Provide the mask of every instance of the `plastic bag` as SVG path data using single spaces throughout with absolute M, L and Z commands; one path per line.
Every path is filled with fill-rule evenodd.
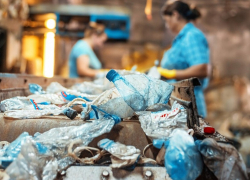
M 141 111 L 146 110 L 146 108 L 152 105 L 159 103 L 166 104 L 168 101 L 173 89 L 173 86 L 163 81 L 154 79 L 142 74 L 139 74 L 127 75 L 123 77 L 114 70 L 110 70 L 108 74 L 107 75 L 107 79 L 113 82 L 126 103 L 135 111 Z
M 112 154 L 111 159 L 112 163 L 111 167 L 114 168 L 122 168 L 130 166 L 135 164 L 139 158 L 140 156 L 140 150 L 135 148 L 134 146 L 127 146 L 118 142 L 114 142 L 113 140 L 105 139 L 102 140 L 98 142 L 98 144 L 99 147 L 107 151 Z
M 16 140 L 9 144 L 4 146 L 3 149 L 0 150 L 0 166 L 4 168 L 5 168 L 17 157 L 21 150 L 21 147 L 23 143 L 26 139 L 28 137 L 30 137 L 28 133 L 26 132 L 25 132 L 21 134 Z
M 166 153 L 165 154 L 165 166 L 170 177 L 174 180 L 195 180 L 202 172 L 203 168 L 203 164 L 201 156 L 195 144 L 192 136 L 191 136 L 185 131 L 181 129 L 175 129 L 172 134 L 171 138 L 165 142 Z
M 120 95 L 116 88 L 113 88 L 104 92 L 91 102 L 85 102 L 84 108 L 81 114 L 81 118 L 84 119 L 88 119 L 88 118 L 90 114 L 93 109 L 92 108 L 93 105 L 96 106 L 104 111 L 109 114 L 115 115 L 121 118 L 125 118 L 133 116 L 134 112 L 127 104 L 124 100 Z M 102 118 L 102 113 L 99 113 L 98 111 L 99 118 Z
M 214 174 L 219 180 L 234 180 L 238 179 L 242 180 L 246 180 L 248 179 L 247 170 L 244 162 L 241 156 L 237 150 L 232 145 L 224 143 L 217 142 L 213 139 L 211 138 L 207 138 L 202 141 L 198 140 L 195 142 L 199 150 L 203 157 L 203 160 L 206 165 Z
M 43 171 L 43 167 L 45 166 L 47 159 L 51 159 L 48 155 L 44 155 L 40 154 L 39 153 L 36 147 L 36 142 L 35 144 L 34 140 L 30 137 L 25 140 L 25 141 L 21 147 L 21 151 L 17 159 L 16 159 L 10 164 L 6 170 L 6 173 L 9 175 L 10 179 L 20 180 L 24 180 L 29 179 L 38 180 L 42 179 L 41 176 L 41 172 Z M 56 176 L 56 174 L 53 175 L 49 178 L 53 180 Z
M 175 128 L 180 128 L 187 131 L 188 130 L 187 123 L 187 113 L 186 109 L 175 101 L 172 106 L 171 110 L 160 111 L 156 112 L 144 111 L 140 112 L 136 112 L 137 115 L 139 115 L 139 120 L 141 124 L 141 126 L 146 135 L 153 139 L 168 139 Z

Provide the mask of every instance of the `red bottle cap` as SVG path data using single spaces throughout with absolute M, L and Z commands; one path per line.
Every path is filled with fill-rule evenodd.
M 212 127 L 204 127 L 204 133 L 207 134 L 214 134 L 215 133 L 215 129 Z

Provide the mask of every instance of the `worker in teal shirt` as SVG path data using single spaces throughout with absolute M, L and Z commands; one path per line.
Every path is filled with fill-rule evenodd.
M 78 40 L 72 49 L 69 58 L 69 77 L 74 78 L 85 76 L 90 77 L 98 77 L 103 75 L 103 74 L 100 70 L 102 67 L 101 63 L 95 54 L 93 50 L 95 48 L 100 48 L 104 43 L 107 39 L 107 36 L 105 32 L 105 27 L 102 25 L 94 23 L 90 23 L 88 27 L 86 29 L 84 33 L 84 38 L 80 40 Z
M 196 102 L 198 110 L 198 114 L 204 118 L 207 116 L 206 107 L 203 90 L 208 86 L 209 78 L 208 80 L 209 54 L 210 54 L 209 49 L 208 43 L 205 36 L 199 29 L 195 27 L 193 23 L 196 19 L 200 17 L 201 15 L 197 8 L 192 8 L 186 3 L 178 0 L 168 3 L 166 3 L 162 10 L 163 17 L 166 23 L 167 28 L 177 35 L 174 40 L 170 49 L 166 51 L 161 62 L 161 67 L 158 68 L 158 72 L 170 82 L 174 82 L 177 80 L 181 80 L 193 77 L 198 77 L 202 85 L 199 87 L 195 87 Z

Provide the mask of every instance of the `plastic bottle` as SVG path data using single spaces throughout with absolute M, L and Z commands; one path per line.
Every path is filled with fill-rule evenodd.
M 173 89 L 173 86 L 163 81 L 150 78 L 143 74 L 136 74 L 124 76 L 125 77 L 122 76 L 114 70 L 110 70 L 106 77 L 107 77 L 108 80 L 113 82 L 126 103 L 135 111 L 142 111 L 146 109 L 148 107 L 155 104 L 159 103 L 166 104 L 168 101 Z
M 161 76 L 157 69 L 158 64 L 159 66 L 159 61 L 157 60 L 156 59 L 154 63 L 155 65 L 151 68 L 150 69 L 147 75 L 152 78 L 159 79 L 160 79 Z

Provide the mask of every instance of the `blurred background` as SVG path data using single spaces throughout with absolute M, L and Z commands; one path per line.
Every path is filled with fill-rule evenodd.
M 130 69 L 134 65 L 138 65 L 138 70 L 145 72 L 153 65 L 156 59 L 161 60 L 164 51 L 168 49 L 171 45 L 174 35 L 165 29 L 160 10 L 166 0 L 152 0 L 152 18 L 147 17 L 144 12 L 147 0 L 27 0 L 0 0 L 0 72 L 7 73 L 23 73 L 46 77 L 61 76 L 68 77 L 68 58 L 71 49 L 76 42 L 84 36 L 83 31 L 90 21 L 101 23 L 105 24 L 108 40 L 104 47 L 95 51 L 105 68 Z M 212 73 L 209 86 L 205 91 L 208 112 L 208 116 L 206 120 L 222 134 L 238 143 L 240 151 L 248 167 L 250 168 L 250 84 L 249 80 L 250 74 L 250 0 L 186 0 L 199 7 L 202 13 L 202 17 L 196 24 L 205 34 L 209 42 L 211 57 Z

